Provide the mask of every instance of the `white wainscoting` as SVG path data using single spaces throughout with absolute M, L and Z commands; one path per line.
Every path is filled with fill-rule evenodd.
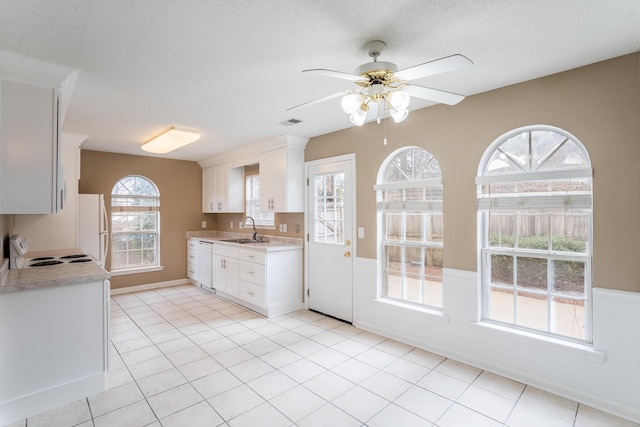
M 452 269 L 443 269 L 444 309 L 442 313 L 416 309 L 383 301 L 377 299 L 378 266 L 375 259 L 357 258 L 354 275 L 354 325 L 359 327 L 539 388 L 640 423 L 640 294 L 599 288 L 593 289 L 593 347 L 576 344 L 569 344 L 553 339 L 542 339 L 532 334 L 520 333 L 479 322 L 480 308 L 478 277 L 476 272 Z

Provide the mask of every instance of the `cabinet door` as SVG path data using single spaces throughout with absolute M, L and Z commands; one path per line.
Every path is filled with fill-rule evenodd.
M 1 79 L 0 87 L 0 180 L 3 184 L 0 190 L 0 214 L 44 214 L 55 213 L 60 210 L 63 195 L 60 191 L 63 187 L 59 162 L 58 117 L 58 94 L 57 90 Z
M 214 255 L 213 260 L 213 278 L 214 288 L 218 289 L 226 293 L 227 281 L 227 271 L 225 268 L 226 257 L 219 255 Z
M 259 172 L 260 178 L 260 203 L 261 211 L 266 212 L 286 212 L 287 163 L 287 156 L 286 149 L 284 148 L 268 152 L 262 154 L 260 158 L 260 168 Z
M 216 171 L 214 167 L 209 168 L 202 169 L 202 213 L 212 213 L 218 210 L 213 208 L 216 207 L 217 208 L 215 199 L 216 193 Z
M 228 177 L 228 164 L 224 164 L 215 167 L 215 199 L 214 212 L 229 212 L 228 198 L 229 200 Z

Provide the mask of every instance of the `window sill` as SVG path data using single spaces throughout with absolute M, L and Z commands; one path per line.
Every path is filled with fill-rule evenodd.
M 111 276 L 116 276 L 132 274 L 145 273 L 158 271 L 162 271 L 164 268 L 164 266 L 151 266 L 147 267 L 132 268 L 119 270 L 113 270 L 110 272 Z
M 479 322 L 477 323 L 472 323 L 472 328 L 482 333 L 486 333 L 495 336 L 512 340 L 542 348 L 582 358 L 592 362 L 603 363 L 606 357 L 605 353 L 594 349 L 591 345 L 567 341 L 560 339 L 507 327 L 485 322 Z
M 408 310 L 421 314 L 425 315 L 431 319 L 440 322 L 445 323 L 449 323 L 449 317 L 445 314 L 442 311 L 424 306 L 420 306 L 395 300 L 384 298 L 378 298 L 373 300 L 375 304 L 376 303 L 399 308 L 401 309 Z

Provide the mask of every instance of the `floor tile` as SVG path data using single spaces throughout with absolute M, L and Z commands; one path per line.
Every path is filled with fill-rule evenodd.
M 190 348 L 196 347 L 196 345 L 189 339 L 181 334 L 177 338 L 162 342 L 157 344 L 157 346 L 161 351 L 164 355 L 185 349 Z
M 355 386 L 330 402 L 355 418 L 365 423 L 384 408 L 390 404 L 389 401 L 359 386 Z
M 164 356 L 159 357 L 142 362 L 129 366 L 130 371 L 135 380 L 139 380 L 145 377 L 150 376 L 163 371 L 174 368 L 174 365 Z
M 261 339 L 254 341 L 244 345 L 244 348 L 256 356 L 260 356 L 267 353 L 280 349 L 282 346 L 275 342 L 267 338 L 261 338 Z
M 390 401 L 393 401 L 410 388 L 412 384 L 400 378 L 383 371 L 379 371 L 362 382 L 361 386 L 370 391 Z
M 479 369 L 469 365 L 468 365 L 451 359 L 447 359 L 433 369 L 437 371 L 455 378 L 470 384 L 483 372 Z
M 317 342 L 307 338 L 303 339 L 287 346 L 288 349 L 300 355 L 301 356 L 306 357 L 310 355 L 319 352 L 327 347 Z
M 346 427 L 360 427 L 362 423 L 338 408 L 331 404 L 326 404 L 297 422 L 296 425 L 300 427 L 331 427 L 335 426 Z
M 130 351 L 125 353 L 120 353 L 123 360 L 127 365 L 131 365 L 162 356 L 164 354 L 154 345 L 148 346 L 138 349 Z
M 375 348 L 382 350 L 386 352 L 394 355 L 398 357 L 402 357 L 414 349 L 414 347 L 404 343 L 392 339 L 388 339 L 376 345 Z
M 391 426 L 414 427 L 431 427 L 433 424 L 409 411 L 394 404 L 390 404 L 372 418 L 367 423 L 367 427 L 387 427 Z M 465 427 L 471 426 L 471 424 L 467 424 Z
M 286 375 L 279 371 L 274 370 L 260 377 L 253 379 L 247 383 L 248 386 L 262 397 L 267 400 L 271 399 L 276 396 L 298 385 L 298 383 Z
M 440 427 L 466 427 L 470 426 L 477 427 L 502 427 L 502 423 L 488 417 L 463 406 L 454 403 L 443 415 L 436 424 Z M 551 425 L 543 423 L 538 424 L 534 424 L 538 427 L 552 427 Z
M 430 372 L 423 378 L 417 382 L 417 385 L 441 396 L 454 401 L 458 399 L 469 386 L 468 383 L 441 373 L 435 370 Z
M 317 364 L 306 359 L 300 359 L 296 361 L 280 368 L 280 371 L 299 383 L 303 383 L 316 376 L 326 371 L 324 368 Z
M 431 371 L 431 369 L 407 360 L 401 358 L 384 367 L 384 371 L 412 383 L 415 383 L 421 379 Z
M 259 358 L 253 358 L 232 366 L 228 368 L 229 371 L 243 382 L 247 382 L 273 371 L 273 368 Z
M 242 384 L 242 382 L 228 371 L 224 369 L 196 380 L 191 383 L 202 396 L 207 399 L 232 389 Z
M 101 416 L 96 417 L 94 420 L 95 427 L 120 427 L 124 426 L 131 427 L 140 427 L 149 425 L 156 420 L 156 417 L 146 401 L 143 400 L 121 408 Z
M 251 359 L 255 358 L 255 356 L 246 350 L 240 347 L 238 347 L 213 355 L 214 359 L 223 366 L 227 368 Z
M 220 364 L 211 357 L 207 357 L 202 359 L 198 360 L 179 366 L 178 365 L 178 369 L 184 376 L 188 381 L 193 381 L 218 371 L 224 369 Z
M 172 414 L 160 420 L 162 427 L 183 427 L 187 426 L 192 427 L 208 427 L 221 425 L 225 422 L 208 403 L 203 401 L 194 405 Z
M 147 399 L 149 404 L 158 418 L 163 418 L 202 401 L 203 401 L 203 398 L 192 385 L 187 383 L 163 392 L 159 394 L 152 396 Z
M 355 359 L 359 360 L 363 362 L 371 365 L 379 369 L 385 368 L 392 363 L 397 360 L 397 356 L 396 356 L 375 348 L 371 348 L 356 356 Z
M 228 423 L 230 427 L 254 427 L 258 426 L 281 427 L 287 427 L 292 425 L 292 422 L 272 406 L 267 403 L 264 403 L 254 408 L 253 408 L 233 419 Z
M 330 348 L 326 348 L 322 350 L 311 355 L 307 357 L 310 360 L 327 369 L 330 369 L 349 359 L 349 357 L 337 351 Z
M 296 353 L 285 347 L 278 349 L 260 356 L 260 359 L 264 361 L 273 367 L 277 369 L 281 368 L 294 362 L 301 359 L 302 357 Z
M 305 417 L 327 403 L 324 399 L 302 386 L 298 386 L 270 400 L 270 403 L 277 409 L 294 422 L 296 422 Z
M 412 362 L 426 367 L 432 369 L 434 368 L 446 360 L 446 358 L 442 356 L 421 349 L 417 349 L 412 350 L 403 356 L 403 358 Z
M 573 427 L 573 421 L 569 422 L 561 420 L 550 415 L 527 406 L 523 404 L 517 404 L 509 416 L 506 422 L 507 426 L 512 427 L 535 427 L 539 426 L 552 427 Z
M 457 400 L 457 403 L 474 410 L 493 419 L 501 422 L 505 422 L 515 405 L 515 401 L 511 400 L 499 395 L 476 386 L 470 385 L 465 391 Z
M 355 359 L 350 359 L 333 368 L 332 371 L 353 382 L 358 384 L 365 380 L 378 371 L 378 369 L 370 365 Z
M 91 413 L 86 399 L 82 399 L 71 403 L 31 417 L 27 418 L 27 425 L 30 427 L 61 427 L 74 426 L 83 422 L 92 420 Z M 24 427 L 24 420 L 22 423 Z
M 201 359 L 210 357 L 207 353 L 198 347 L 190 347 L 167 354 L 166 356 L 175 366 L 179 366 L 196 361 Z
M 211 405 L 222 417 L 225 421 L 229 421 L 234 418 L 255 407 L 265 402 L 261 397 L 247 386 L 242 384 L 232 389 L 224 392 L 207 400 Z
M 399 406 L 429 421 L 434 422 L 444 414 L 451 404 L 451 401 L 417 386 L 413 386 L 393 402 Z
M 512 400 L 518 400 L 525 388 L 525 385 L 486 371 L 483 371 L 472 384 Z
M 579 405 L 575 402 L 533 387 L 527 385 L 518 403 L 548 414 L 556 418 L 573 423 Z
M 340 376 L 330 371 L 327 371 L 305 382 L 303 385 L 307 388 L 327 401 L 331 401 L 355 386 L 355 384 Z
M 143 395 L 136 383 L 129 383 L 122 386 L 114 388 L 88 398 L 90 409 L 93 417 L 97 417 L 123 407 L 144 399 Z
M 186 378 L 177 369 L 173 368 L 144 378 L 137 382 L 145 397 L 153 396 L 188 382 Z
M 371 348 L 369 346 L 356 340 L 348 339 L 344 339 L 332 346 L 333 349 L 352 357 L 356 356 Z
M 640 426 L 640 423 L 635 423 L 608 413 L 598 410 L 586 405 L 579 405 L 579 406 L 575 422 L 575 427 L 598 427 L 602 426 L 613 427 L 636 427 Z

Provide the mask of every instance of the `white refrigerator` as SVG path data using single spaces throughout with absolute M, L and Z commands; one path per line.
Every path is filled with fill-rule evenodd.
M 108 219 L 104 201 L 104 195 L 100 194 L 78 194 L 78 246 L 84 252 L 94 257 L 100 266 L 104 267 L 109 244 Z

